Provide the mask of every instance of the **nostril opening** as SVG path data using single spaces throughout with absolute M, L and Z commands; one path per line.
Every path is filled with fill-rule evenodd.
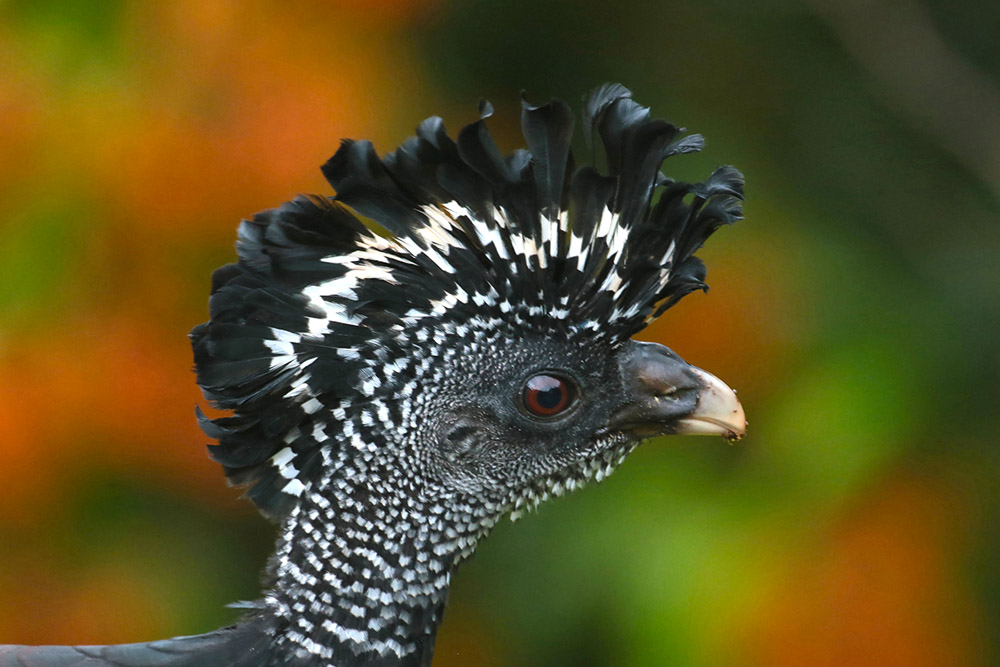
M 697 390 L 687 387 L 672 387 L 664 391 L 659 393 L 654 397 L 658 400 L 668 400 L 678 402 L 687 399 L 697 393 Z
M 663 398 L 676 399 L 680 390 L 676 387 L 669 387 L 657 393 L 656 398 Z

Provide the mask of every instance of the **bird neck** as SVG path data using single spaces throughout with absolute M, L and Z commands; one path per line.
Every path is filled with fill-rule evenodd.
M 428 665 L 452 575 L 457 564 L 474 550 L 477 542 L 496 523 L 481 502 L 455 497 L 435 498 L 404 475 L 366 470 L 360 474 L 329 478 L 301 495 L 301 501 L 285 522 L 271 566 L 275 584 L 264 599 L 271 612 L 282 621 L 275 648 L 298 660 L 312 657 L 316 664 L 357 665 Z

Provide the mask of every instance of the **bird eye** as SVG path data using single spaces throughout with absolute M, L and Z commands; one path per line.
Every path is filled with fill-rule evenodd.
M 565 411 L 571 404 L 575 398 L 572 386 L 567 380 L 550 374 L 538 374 L 529 379 L 525 385 L 522 398 L 525 409 L 531 414 L 538 417 L 553 417 Z

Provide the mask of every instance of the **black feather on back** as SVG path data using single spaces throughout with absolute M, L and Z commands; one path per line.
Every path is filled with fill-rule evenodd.
M 180 637 L 144 643 L 88 646 L 34 646 L 0 645 L 0 667 L 222 667 L 263 667 L 269 663 L 268 658 L 271 636 L 262 623 L 255 620 L 242 625 L 222 629 L 206 634 Z

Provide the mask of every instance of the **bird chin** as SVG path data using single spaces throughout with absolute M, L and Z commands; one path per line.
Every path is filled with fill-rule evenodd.
M 656 437 L 668 435 L 672 435 L 675 431 L 671 428 L 661 423 L 642 423 L 630 425 L 623 432 L 627 434 L 629 438 L 636 440 L 645 440 Z

